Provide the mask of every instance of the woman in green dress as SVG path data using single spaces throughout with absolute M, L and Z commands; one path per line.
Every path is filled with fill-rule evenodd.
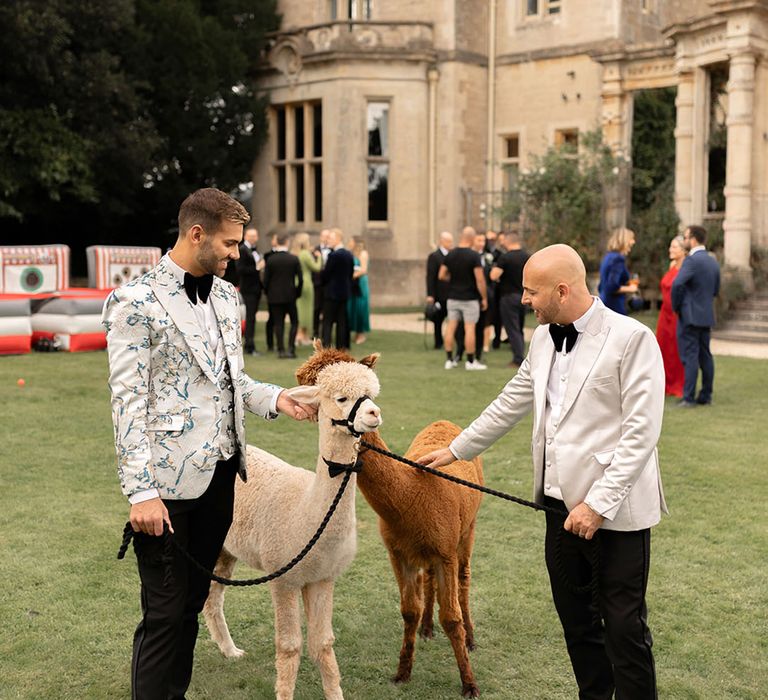
M 347 313 L 350 332 L 355 334 L 354 340 L 355 344 L 363 344 L 366 340 L 366 335 L 370 330 L 368 269 L 369 261 L 369 254 L 361 237 L 351 236 L 348 242 L 347 247 L 353 255 L 354 259 L 353 292 L 347 303 Z
M 314 304 L 314 289 L 312 279 L 312 273 L 319 272 L 322 266 L 322 260 L 319 255 L 315 256 L 310 247 L 310 238 L 308 233 L 302 232 L 294 235 L 290 252 L 298 257 L 301 265 L 303 283 L 301 296 L 297 299 L 298 323 L 298 330 L 296 340 L 297 345 L 311 345 L 310 331 L 313 322 Z

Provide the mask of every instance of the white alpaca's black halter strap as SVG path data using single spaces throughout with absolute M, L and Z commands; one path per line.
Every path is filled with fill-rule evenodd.
M 366 400 L 370 400 L 370 397 L 366 395 L 361 395 L 356 401 L 346 419 L 331 419 L 332 425 L 338 425 L 345 426 L 352 435 L 357 438 L 361 437 L 363 433 L 358 431 L 354 428 L 354 423 L 356 416 L 356 414 L 362 404 Z

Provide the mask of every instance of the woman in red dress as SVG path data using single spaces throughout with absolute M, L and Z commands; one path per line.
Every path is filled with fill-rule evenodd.
M 676 333 L 677 317 L 672 309 L 671 298 L 671 287 L 686 255 L 686 250 L 682 236 L 678 236 L 671 241 L 669 248 L 670 268 L 661 280 L 660 285 L 662 296 L 662 304 L 657 323 L 656 336 L 661 350 L 665 371 L 667 395 L 682 397 L 684 380 L 684 369 L 679 356 Z

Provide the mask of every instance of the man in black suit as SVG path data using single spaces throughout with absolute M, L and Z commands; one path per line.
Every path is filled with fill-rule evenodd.
M 497 260 L 490 273 L 491 279 L 497 283 L 497 301 L 503 325 L 506 331 L 512 353 L 512 359 L 508 366 L 512 368 L 519 368 L 522 364 L 525 356 L 524 337 L 524 327 L 526 308 L 522 302 L 523 288 L 522 281 L 523 269 L 529 257 L 528 253 L 522 248 L 519 235 L 514 232 L 510 232 L 505 235 L 505 245 L 507 249 Z
M 278 357 L 282 359 L 289 358 L 296 358 L 295 347 L 295 340 L 298 328 L 298 317 L 296 301 L 301 294 L 303 285 L 303 275 L 298 257 L 288 252 L 287 245 L 289 237 L 288 233 L 281 233 L 276 236 L 276 245 L 265 263 L 264 285 L 268 299 L 270 317 L 273 321 L 273 331 L 277 341 Z M 287 353 L 285 347 L 284 328 L 286 314 L 289 318 L 290 326 Z
M 440 267 L 449 251 L 453 248 L 454 240 L 452 233 L 445 231 L 440 234 L 438 248 L 428 255 L 426 278 L 427 294 L 426 303 L 439 305 L 439 309 L 433 321 L 434 325 L 434 349 L 442 349 L 443 345 L 442 327 L 447 311 L 447 292 L 449 283 L 439 280 L 438 275 Z
M 330 229 L 328 245 L 332 248 L 322 272 L 324 301 L 323 308 L 322 340 L 325 347 L 330 347 L 334 323 L 336 327 L 336 347 L 340 349 L 344 348 L 348 349 L 350 345 L 350 335 L 347 316 L 347 302 L 352 292 L 352 283 L 354 268 L 354 259 L 351 253 L 343 245 L 343 234 L 339 228 Z
M 245 304 L 244 354 L 258 355 L 255 345 L 255 338 L 256 316 L 262 292 L 262 286 L 259 273 L 263 266 L 263 261 L 256 247 L 259 237 L 259 231 L 254 227 L 248 227 L 245 231 L 243 241 L 239 246 L 240 256 L 236 262 L 239 281 L 239 288 Z
M 710 332 L 715 322 L 713 300 L 719 294 L 720 270 L 717 261 L 707 253 L 705 246 L 707 230 L 700 226 L 689 226 L 684 233 L 684 239 L 689 251 L 672 285 L 671 296 L 673 310 L 678 314 L 677 335 L 678 349 L 685 373 L 683 396 L 678 405 L 685 408 L 710 404 L 712 399 L 714 372 L 714 363 L 710 348 Z M 699 369 L 701 369 L 702 381 L 699 395 L 695 395 Z

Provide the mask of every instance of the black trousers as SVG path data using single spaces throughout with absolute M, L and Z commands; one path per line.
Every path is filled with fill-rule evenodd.
M 344 348 L 348 349 L 350 346 L 350 334 L 347 315 L 347 300 L 339 301 L 325 298 L 323 303 L 322 340 L 324 347 L 331 347 L 331 343 L 334 323 L 336 326 L 336 348 Z
M 269 304 L 269 309 L 270 317 L 273 322 L 273 329 L 274 335 L 277 341 L 277 348 L 279 352 L 285 352 L 285 317 L 288 316 L 290 324 L 288 338 L 288 347 L 290 351 L 294 351 L 295 347 L 295 341 L 298 328 L 298 316 L 296 302 L 291 303 L 281 303 Z
M 580 700 L 612 700 L 615 691 L 615 700 L 656 700 L 657 694 L 651 632 L 647 625 L 647 612 L 645 600 L 650 560 L 650 529 L 622 532 L 601 529 L 594 540 L 587 541 L 562 530 L 567 511 L 562 501 L 545 497 L 545 504 L 563 509 L 563 517 L 546 512 L 545 556 L 554 602 L 563 627 L 565 640 L 578 686 Z M 573 586 L 585 586 L 590 582 L 592 570 L 592 549 L 599 546 L 599 601 L 600 625 L 594 620 L 591 592 L 575 593 Z
M 513 361 L 521 365 L 525 357 L 524 342 L 524 325 L 526 309 L 521 301 L 522 295 L 513 293 L 500 296 L 498 304 L 502 322 L 508 337 L 511 351 L 513 356 Z
M 162 561 L 163 538 L 138 533 L 134 539 L 141 585 L 142 618 L 134 634 L 132 668 L 132 700 L 183 700 L 191 679 L 194 651 L 198 630 L 198 617 L 208 596 L 210 580 L 187 563 L 182 554 L 174 553 L 172 564 L 173 582 L 165 586 L 165 566 Z M 234 494 L 234 480 L 240 458 L 236 455 L 229 460 L 218 462 L 211 482 L 205 493 L 195 500 L 165 500 L 177 541 L 199 562 L 209 570 L 213 569 L 232 521 Z
M 245 321 L 244 344 L 244 352 L 255 352 L 255 340 L 256 316 L 261 296 L 261 291 L 253 293 L 242 294 L 245 305 Z

